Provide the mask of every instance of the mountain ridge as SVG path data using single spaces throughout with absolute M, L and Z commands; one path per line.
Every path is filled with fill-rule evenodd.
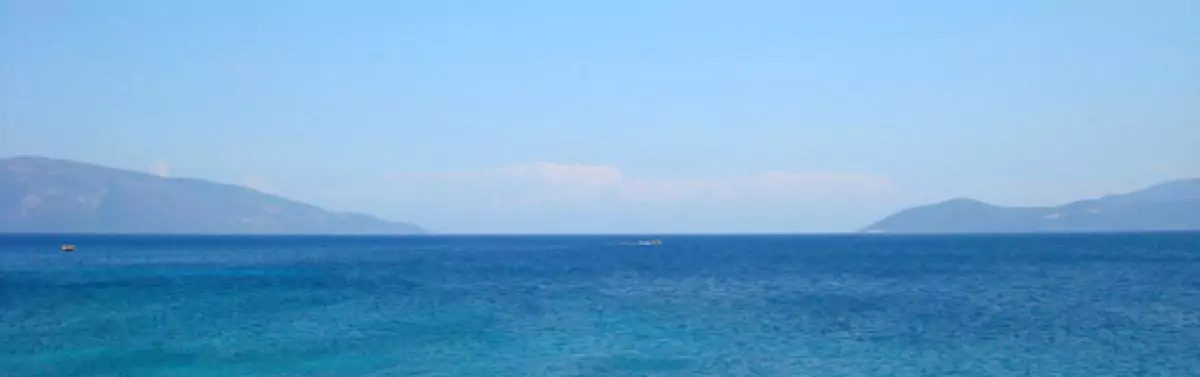
M 84 162 L 26 155 L 0 159 L 0 233 L 96 233 L 153 234 L 424 234 L 425 230 L 408 223 L 386 221 L 370 215 L 326 210 L 309 204 L 242 186 L 185 177 L 167 177 Z
M 1016 207 L 995 205 L 972 199 L 958 198 L 902 210 L 859 230 L 864 233 L 1024 233 L 1059 232 L 1156 231 L 1175 231 L 1200 230 L 1200 177 L 1163 182 L 1131 193 L 1108 195 L 1097 198 L 1079 200 L 1055 206 L 1037 207 Z

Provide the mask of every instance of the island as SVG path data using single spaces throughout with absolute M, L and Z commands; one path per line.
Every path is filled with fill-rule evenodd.
M 1188 231 L 1200 230 L 1200 179 L 1185 179 L 1158 184 L 1135 192 L 1077 201 L 1053 207 L 1010 207 L 994 205 L 976 200 L 960 198 L 900 211 L 862 229 L 862 233 L 876 234 L 939 233 L 957 234 L 966 233 L 1020 233 L 1065 232 Z
M 365 214 L 334 212 L 245 187 L 189 178 L 172 178 L 72 161 L 31 156 L 0 159 L 0 233 L 105 233 L 128 234 L 287 234 L 369 235 L 423 234 L 426 230 L 408 223 L 387 221 Z

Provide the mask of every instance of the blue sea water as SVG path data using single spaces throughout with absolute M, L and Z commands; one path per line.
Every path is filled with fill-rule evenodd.
M 661 246 L 639 246 L 635 237 L 392 237 L 0 236 L 0 376 L 931 376 L 1200 376 L 1200 233 L 1007 236 L 666 236 Z M 57 250 L 64 241 L 80 246 L 74 254 Z

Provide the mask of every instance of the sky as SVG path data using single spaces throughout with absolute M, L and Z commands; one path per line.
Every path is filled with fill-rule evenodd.
M 1006 205 L 1046 205 L 1136 189 L 1161 181 L 1200 176 L 1200 2 L 1192 0 L 820 1 L 710 1 L 702 0 L 512 1 L 0 0 L 0 156 L 35 155 L 76 160 L 164 175 L 235 183 L 335 210 L 364 212 L 446 233 L 807 233 L 854 231 L 896 210 L 960 196 Z

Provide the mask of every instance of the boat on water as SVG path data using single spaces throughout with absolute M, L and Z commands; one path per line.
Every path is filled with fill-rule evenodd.
M 638 241 L 638 245 L 645 246 L 659 246 L 662 244 L 661 240 L 655 239 L 651 239 L 653 240 L 642 241 Z
M 75 245 L 67 244 L 63 244 L 60 248 L 62 252 L 72 252 L 76 250 L 76 246 Z

